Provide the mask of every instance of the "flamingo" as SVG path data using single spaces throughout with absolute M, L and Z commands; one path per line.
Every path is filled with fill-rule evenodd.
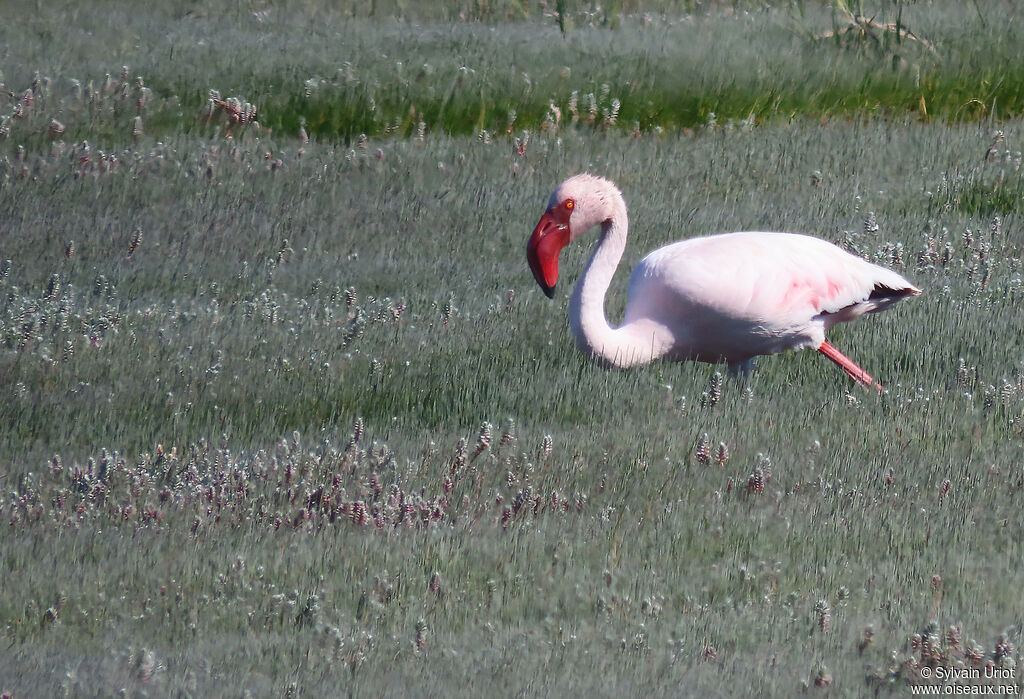
M 603 307 L 606 293 L 626 246 L 628 225 L 627 207 L 620 191 L 611 181 L 586 173 L 568 178 L 555 190 L 527 245 L 527 261 L 542 291 L 551 299 L 558 279 L 560 250 L 599 223 L 602 233 L 569 302 L 569 324 L 579 349 L 609 367 L 627 368 L 661 359 L 727 362 L 732 373 L 750 374 L 754 357 L 812 347 L 836 364 L 855 382 L 882 391 L 882 387 L 864 370 L 825 340 L 825 332 L 834 325 L 885 309 L 903 299 L 920 294 L 921 290 L 893 271 L 863 260 L 820 238 L 796 233 L 740 232 L 699 237 L 673 243 L 649 253 L 632 271 L 623 323 L 617 329 L 610 326 Z

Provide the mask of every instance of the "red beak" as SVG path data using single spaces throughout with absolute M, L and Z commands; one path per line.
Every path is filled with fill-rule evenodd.
M 569 243 L 570 232 L 568 224 L 557 221 L 549 209 L 542 216 L 529 240 L 527 247 L 527 260 L 536 280 L 548 298 L 553 298 L 554 290 L 558 277 L 558 263 L 560 251 Z

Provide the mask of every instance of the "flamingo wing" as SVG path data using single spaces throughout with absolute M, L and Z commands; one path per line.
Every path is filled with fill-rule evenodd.
M 862 314 L 877 311 L 920 291 L 896 273 L 863 260 L 823 240 L 799 234 L 744 232 L 690 239 L 655 250 L 637 265 L 630 282 L 630 299 L 625 322 L 654 317 L 675 332 L 679 353 L 697 358 L 716 356 L 740 362 L 753 356 L 806 347 L 819 348 L 824 341 L 824 331 L 836 323 L 850 321 Z

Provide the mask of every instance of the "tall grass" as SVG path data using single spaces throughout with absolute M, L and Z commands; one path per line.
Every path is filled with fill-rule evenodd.
M 153 94 L 144 116 L 148 133 L 160 136 L 186 129 L 201 132 L 207 122 L 202 116 L 210 90 L 247 99 L 258 107 L 261 125 L 293 136 L 303 124 L 308 134 L 354 143 L 360 134 L 414 136 L 422 129 L 453 134 L 512 132 L 549 127 L 562 120 L 627 131 L 692 127 L 717 122 L 881 114 L 954 122 L 1004 118 L 1021 112 L 1024 78 L 1013 4 L 996 2 L 977 8 L 964 3 L 908 4 L 878 3 L 871 16 L 893 20 L 898 6 L 903 8 L 900 21 L 936 47 L 935 53 L 908 39 L 899 42 L 881 31 L 877 41 L 839 43 L 820 37 L 839 22 L 825 7 L 767 8 L 679 15 L 666 6 L 622 17 L 613 32 L 598 11 L 578 7 L 573 31 L 561 32 L 550 8 L 493 24 L 437 21 L 451 13 L 435 8 L 436 16 L 410 6 L 390 20 L 352 8 L 351 13 L 241 8 L 232 3 L 218 11 L 176 5 L 146 14 L 116 4 L 78 7 L 66 18 L 55 8 L 13 18 L 8 62 L 1 77 L 17 101 L 38 71 L 52 80 L 50 103 L 60 100 L 68 139 L 99 138 L 123 143 L 131 137 L 131 109 L 87 98 L 90 81 L 96 91 L 125 64 L 131 80 L 142 75 Z M 48 124 L 27 125 L 7 120 L 13 145 L 45 139 Z M 63 28 L 59 48 L 46 39 L 59 24 Z M 67 83 L 74 78 L 82 87 L 71 100 Z M 104 56 L 91 55 L 96 43 L 108 48 Z
M 34 695 L 432 694 L 449 695 L 620 693 L 754 695 L 905 693 L 926 665 L 1005 666 L 1020 662 L 1021 435 L 1024 430 L 1019 192 L 1021 123 L 925 123 L 918 117 L 819 119 L 815 108 L 797 104 L 794 118 L 730 121 L 728 109 L 688 131 L 601 127 L 601 110 L 618 97 L 622 122 L 630 97 L 613 82 L 592 126 L 564 109 L 559 124 L 504 127 L 506 113 L 464 135 L 422 106 L 406 129 L 361 129 L 350 142 L 315 129 L 315 97 L 294 97 L 330 34 L 326 23 L 271 12 L 272 21 L 312 32 L 296 54 L 239 50 L 263 26 L 245 10 L 221 17 L 129 12 L 111 4 L 106 21 L 79 9 L 82 27 L 165 27 L 158 40 L 116 51 L 73 32 L 50 59 L 32 36 L 10 37 L 51 81 L 11 127 L 0 169 L 0 576 L 0 691 Z M 622 314 L 628 269 L 649 249 L 686 236 L 745 228 L 814 233 L 905 274 L 926 292 L 890 311 L 834 330 L 832 340 L 888 386 L 881 397 L 859 390 L 813 352 L 765 358 L 749 384 L 721 377 L 710 364 L 667 364 L 606 373 L 577 353 L 566 330 L 566 291 L 547 301 L 524 264 L 524 244 L 554 185 L 586 168 L 616 180 L 631 207 L 630 245 L 607 306 L 611 318 Z M 449 37 L 481 66 L 532 34 L 515 65 L 535 78 L 550 69 L 544 53 L 599 43 L 633 52 L 636 75 L 649 86 L 660 86 L 674 33 L 699 23 L 703 45 L 750 42 L 757 20 L 719 13 L 646 31 L 626 12 L 614 33 L 574 19 L 564 48 L 555 27 L 530 5 L 529 17 L 494 29 L 474 24 L 430 28 L 402 50 L 440 68 L 416 90 L 452 84 L 437 37 Z M 203 116 L 208 87 L 258 104 L 260 124 L 237 124 L 222 110 Z M 397 26 L 362 16 L 341 28 L 392 57 Z M 915 5 L 904 20 L 938 43 L 941 20 L 960 11 Z M 409 87 L 389 68 L 352 67 L 360 81 L 408 99 Z M 762 75 L 795 78 L 805 44 L 792 38 Z M 589 241 L 580 240 L 562 259 L 567 283 L 582 269 Z M 143 132 L 132 136 L 139 72 L 153 96 L 141 109 Z M 127 93 L 98 86 L 130 63 Z M 586 97 L 585 76 L 573 65 L 563 84 Z M 468 51 L 465 37 L 491 35 L 499 48 Z M 519 114 L 529 114 L 534 92 L 508 93 Z M 70 78 L 95 79 L 93 98 L 77 97 Z M 328 82 L 341 105 L 360 94 Z M 23 19 L 40 32 L 57 20 L 41 15 Z M 148 61 L 173 44 L 175 64 Z M 16 66 L 3 79 L 31 88 Z M 267 131 L 285 113 L 296 122 Z M 312 137 L 299 140 L 299 115 Z

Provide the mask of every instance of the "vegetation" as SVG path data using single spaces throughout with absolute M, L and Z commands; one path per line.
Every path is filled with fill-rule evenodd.
M 0 114 L 0 550 L 0 692 L 22 696 L 457 695 L 756 695 L 904 693 L 938 667 L 1020 669 L 1024 398 L 1021 209 L 1020 59 L 1012 4 L 881 3 L 872 8 L 795 3 L 777 11 L 755 3 L 482 3 L 388 4 L 383 0 L 344 6 L 174 2 L 146 9 L 109 2 L 5 10 Z M 722 377 L 719 367 L 689 362 L 607 373 L 576 352 L 566 328 L 566 291 L 547 301 L 523 261 L 525 241 L 555 184 L 585 168 L 612 178 L 623 188 L 632 213 L 631 239 L 608 311 L 619 317 L 629 268 L 649 249 L 692 234 L 745 229 L 797 230 L 822 236 L 905 274 L 926 292 L 887 313 L 836 329 L 832 340 L 888 387 L 882 396 L 860 390 L 813 352 L 764 358 L 749 384 Z M 851 18 L 872 18 L 867 41 L 813 37 L 846 28 Z M 562 274 L 570 282 L 588 254 L 586 243 L 566 251 Z M 989 683 L 1021 686 L 1015 673 Z
M 61 99 L 67 140 L 128 140 L 133 129 L 109 123 L 93 103 L 125 63 L 130 81 L 141 74 L 151 91 L 145 114 L 145 130 L 154 137 L 200 129 L 210 90 L 251 100 L 259 109 L 261 125 L 293 136 L 303 122 L 308 133 L 353 144 L 360 134 L 415 136 L 421 129 L 452 134 L 504 133 L 568 122 L 629 131 L 700 126 L 715 118 L 720 122 L 881 113 L 947 121 L 1007 118 L 1024 110 L 1024 62 L 1017 48 L 1024 39 L 1017 24 L 1003 19 L 1015 11 L 1012 3 L 924 5 L 880 2 L 878 12 L 839 12 L 800 3 L 785 12 L 742 2 L 696 15 L 676 13 L 672 4 L 645 3 L 637 13 L 585 10 L 581 3 L 560 26 L 554 7 L 524 2 L 522 13 L 510 10 L 517 3 L 474 12 L 456 3 L 439 3 L 427 17 L 423 8 L 391 9 L 354 3 L 345 15 L 315 8 L 292 12 L 269 4 L 262 10 L 236 3 L 192 5 L 177 2 L 143 13 L 125 3 L 96 3 L 68 8 L 56 3 L 12 20 L 3 78 L 19 99 L 35 71 L 46 68 L 62 98 L 75 79 L 74 98 Z M 18 144 L 46 138 L 47 125 L 31 129 L 11 125 Z M 515 19 L 497 25 L 448 18 Z M 58 25 L 63 29 L 58 47 L 50 39 Z M 98 43 L 113 57 L 95 55 Z

